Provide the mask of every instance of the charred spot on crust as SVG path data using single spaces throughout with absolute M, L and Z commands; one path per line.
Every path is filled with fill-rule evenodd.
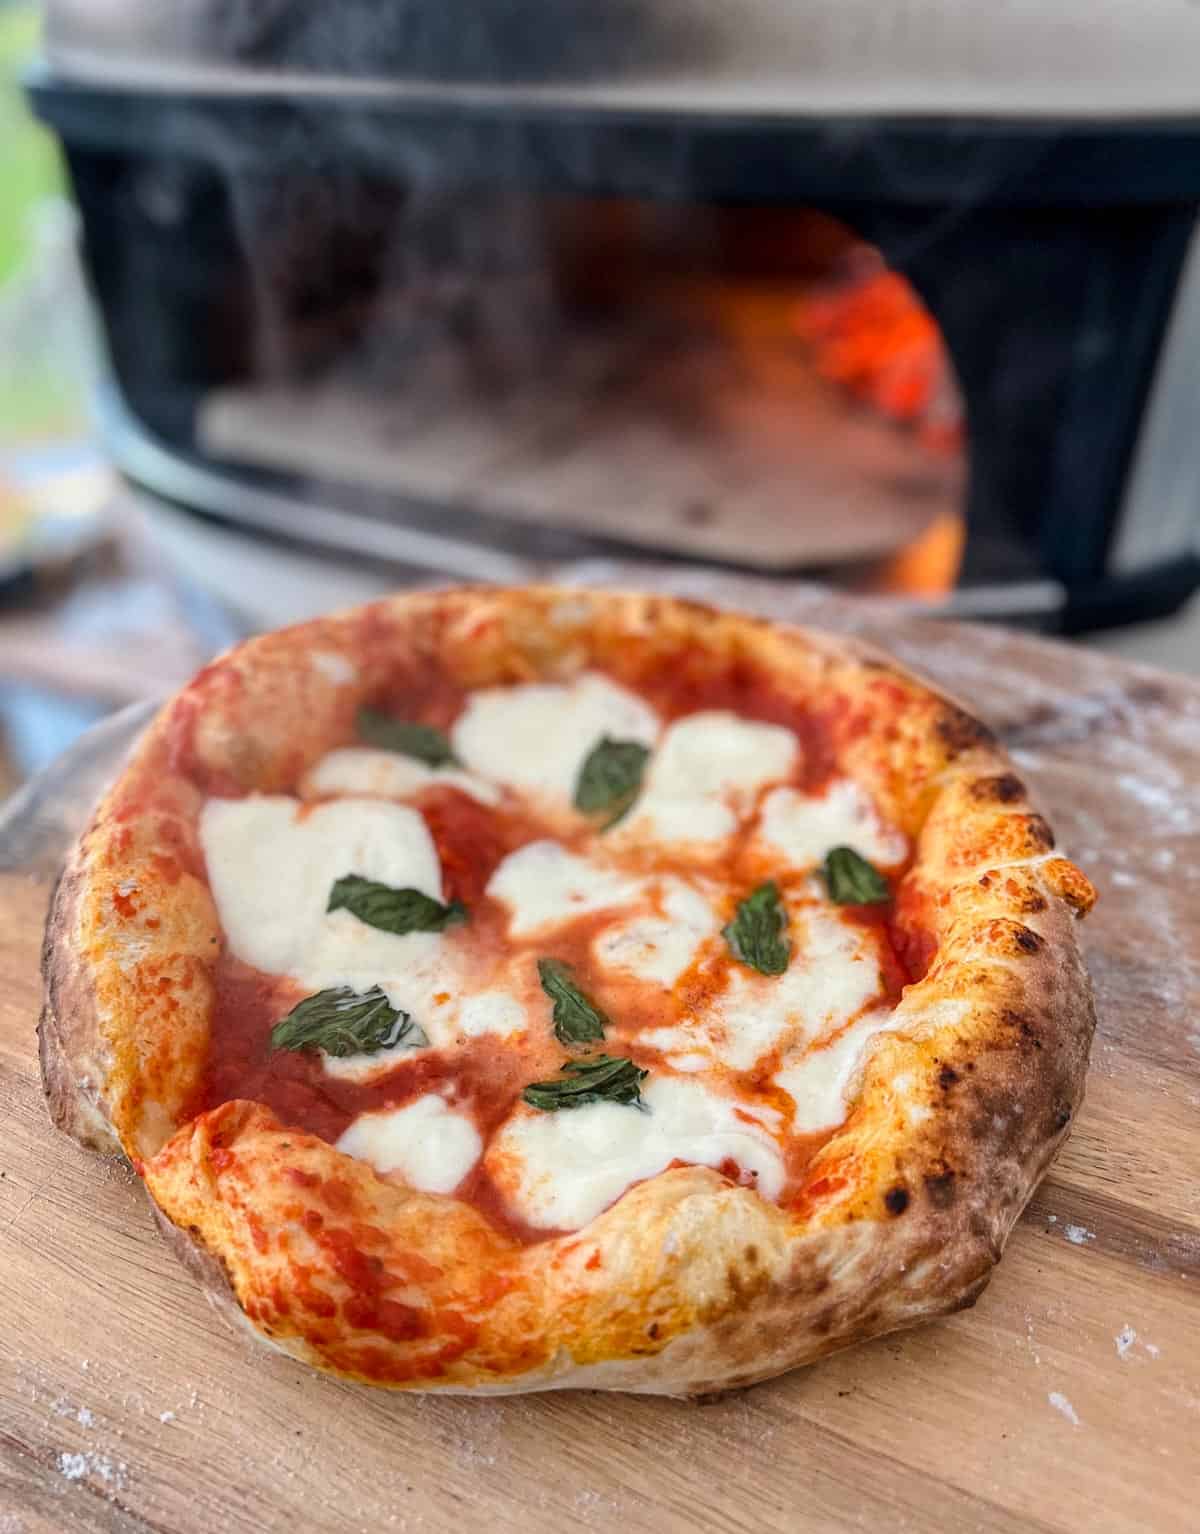
M 1072 1120 L 1073 1112 L 1069 1105 L 1060 1103 L 1055 1108 L 1052 1121 L 1054 1131 L 1058 1132 L 1066 1128 Z
M 1010 804 L 1026 798 L 1026 789 L 1022 781 L 1014 773 L 1006 773 L 998 776 L 976 779 L 971 786 L 971 797 L 978 802 Z
M 1054 835 L 1047 821 L 1040 814 L 1034 813 L 1028 816 L 1026 820 L 1026 833 L 1028 841 L 1035 851 L 1048 851 L 1053 849 L 1055 845 Z
M 1018 948 L 1025 953 L 1031 955 L 1038 953 L 1044 945 L 1042 939 L 1032 930 L 1022 925 L 1017 924 L 1014 928 L 1014 940 Z
M 991 730 L 965 711 L 948 705 L 934 723 L 935 732 L 949 756 L 956 756 L 976 747 L 992 744 L 995 738 Z
M 955 1172 L 948 1168 L 940 1172 L 928 1175 L 924 1179 L 924 1185 L 927 1196 L 934 1209 L 945 1210 L 952 1205 L 956 1196 Z
M 1028 1014 L 1011 1008 L 1006 1008 L 1000 1014 L 1001 1020 L 1004 1024 L 1018 1032 L 1023 1042 L 1034 1049 L 1040 1050 L 1043 1046 L 1040 1031 Z
M 659 1337 L 660 1328 L 658 1322 L 653 1322 L 646 1328 L 646 1334 L 651 1340 L 655 1340 Z
M 943 1091 L 947 1091 L 959 1081 L 959 1074 L 954 1068 L 948 1065 L 942 1065 L 938 1077 L 938 1084 Z
M 1031 890 L 1022 895 L 1020 902 L 1020 909 L 1025 914 L 1035 914 L 1043 912 L 1048 908 L 1048 902 L 1042 894 L 1035 890 Z
M 888 1190 L 884 1198 L 885 1207 L 894 1216 L 901 1216 L 908 1207 L 910 1200 L 910 1194 L 905 1186 L 899 1184 Z

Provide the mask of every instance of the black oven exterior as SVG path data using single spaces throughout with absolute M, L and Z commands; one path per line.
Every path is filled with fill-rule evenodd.
M 968 535 L 956 610 L 1023 618 L 1068 631 L 1168 613 L 1200 585 L 1200 435 L 1179 427 L 1200 391 L 1189 357 L 1200 345 L 1200 261 L 1193 247 L 1200 194 L 1200 122 L 1187 118 L 1117 121 L 747 113 L 595 107 L 502 92 L 340 91 L 335 85 L 274 92 L 173 88 L 74 80 L 43 69 L 29 83 L 36 110 L 61 135 L 82 220 L 86 264 L 106 336 L 112 378 L 109 417 L 114 454 L 132 477 L 196 511 L 339 552 L 422 562 L 468 576 L 504 573 L 503 552 L 520 550 L 529 530 L 496 523 L 482 529 L 441 506 L 393 502 L 348 483 L 297 486 L 278 474 L 208 462 L 195 436 L 198 399 L 252 364 L 238 343 L 250 327 L 253 283 L 230 203 L 230 182 L 297 164 L 319 171 L 352 157 L 364 175 L 403 179 L 416 165 L 454 184 L 480 175 L 552 195 L 692 198 L 725 205 L 813 205 L 851 224 L 913 283 L 942 329 L 964 392 L 970 444 Z M 537 546 L 563 558 L 582 551 L 576 537 Z

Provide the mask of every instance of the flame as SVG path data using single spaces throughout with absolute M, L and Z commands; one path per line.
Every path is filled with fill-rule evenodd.
M 961 453 L 965 442 L 964 414 L 953 368 L 937 326 L 911 285 L 900 275 L 888 270 L 878 252 L 861 246 L 845 261 L 845 277 L 807 293 L 794 310 L 793 327 L 811 350 L 817 373 L 860 401 L 913 432 L 929 452 L 943 458 Z

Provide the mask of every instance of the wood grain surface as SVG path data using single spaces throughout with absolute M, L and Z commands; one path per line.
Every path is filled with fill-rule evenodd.
M 1101 902 L 1083 930 L 1101 1015 L 1086 1104 L 1070 1141 L 1020 1223 L 993 1282 L 973 1311 L 847 1352 L 785 1378 L 705 1404 L 581 1393 L 484 1400 L 388 1395 L 323 1379 L 230 1333 L 156 1236 L 140 1186 L 127 1170 L 85 1154 L 49 1128 L 38 1087 L 33 1032 L 39 1001 L 37 958 L 48 885 L 44 874 L 13 872 L 0 879 L 0 1523 L 3 1534 L 57 1531 L 317 1531 L 602 1530 L 747 1534 L 784 1530 L 1179 1531 L 1200 1527 L 1200 686 L 1082 651 L 991 631 L 882 620 L 865 610 L 796 593 L 791 614 L 869 632 L 954 692 L 1002 732 L 1069 850 L 1097 882 Z

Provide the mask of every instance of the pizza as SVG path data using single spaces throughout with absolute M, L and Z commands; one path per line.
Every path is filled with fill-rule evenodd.
M 652 595 L 536 588 L 447 590 L 406 595 L 245 642 L 200 673 L 153 721 L 66 864 L 48 918 L 40 1059 L 53 1120 L 87 1146 L 125 1155 L 143 1181 L 165 1234 L 217 1303 L 261 1341 L 335 1375 L 384 1386 L 486 1393 L 578 1386 L 695 1395 L 761 1380 L 850 1343 L 973 1303 L 1078 1108 L 1095 1015 L 1073 928 L 1094 899 L 986 727 L 886 657 L 860 643 Z

